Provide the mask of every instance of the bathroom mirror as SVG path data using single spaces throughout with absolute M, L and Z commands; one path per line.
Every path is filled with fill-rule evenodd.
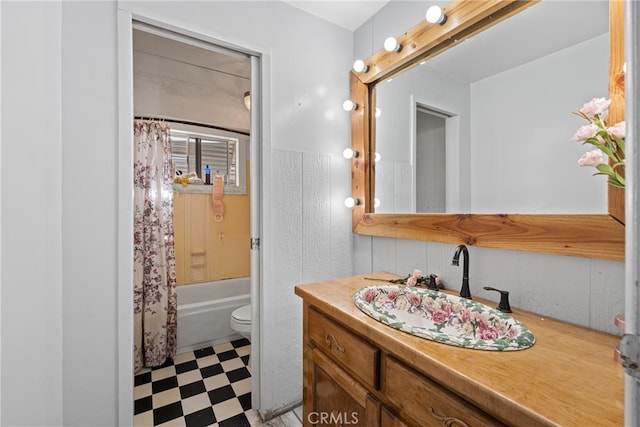
M 352 100 L 362 107 L 352 112 L 352 148 L 365 154 L 352 160 L 352 195 L 361 202 L 353 208 L 353 223 L 354 233 L 369 235 L 433 241 L 578 256 L 622 260 L 624 255 L 623 197 L 615 201 L 616 189 L 609 189 L 608 213 L 573 213 L 569 214 L 524 212 L 509 210 L 483 213 L 419 214 L 397 213 L 386 214 L 374 213 L 375 177 L 378 172 L 373 157 L 376 141 L 376 123 L 373 113 L 376 100 L 376 85 L 390 77 L 397 78 L 404 71 L 437 54 L 530 6 L 536 7 L 536 1 L 507 1 L 485 2 L 454 1 L 443 9 L 449 18 L 444 25 L 429 24 L 424 21 L 397 38 L 404 48 L 399 52 L 380 51 L 365 61 L 371 67 L 367 73 L 351 72 Z M 620 24 L 611 25 L 611 62 L 609 75 L 615 70 L 622 67 L 622 34 L 614 35 L 615 31 L 623 32 Z M 622 120 L 624 100 L 610 89 L 612 121 Z M 621 2 L 612 2 L 610 18 L 622 20 Z M 566 168 L 576 168 L 574 159 Z M 620 3 L 620 11 L 615 13 L 616 3 Z M 468 212 L 463 204 L 459 212 Z
M 589 148 L 581 144 L 571 143 L 569 139 L 584 120 L 570 113 L 595 96 L 608 96 L 608 1 L 573 2 L 561 1 L 541 1 L 504 21 L 396 76 L 375 84 L 376 110 L 383 113 L 375 117 L 375 151 L 381 155 L 375 166 L 375 213 L 450 213 L 463 212 L 486 213 L 607 213 L 607 179 L 591 178 L 593 169 L 576 166 L 576 161 Z M 565 26 L 572 19 L 590 24 Z

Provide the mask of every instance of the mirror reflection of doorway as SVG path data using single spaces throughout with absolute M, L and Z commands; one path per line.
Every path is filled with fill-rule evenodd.
M 416 131 L 415 158 L 416 196 L 416 212 L 423 213 L 439 213 L 446 212 L 446 155 L 446 121 L 451 116 L 431 109 L 423 105 L 416 104 Z

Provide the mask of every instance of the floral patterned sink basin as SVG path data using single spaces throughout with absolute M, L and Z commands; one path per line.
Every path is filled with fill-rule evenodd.
M 354 293 L 353 300 L 357 307 L 371 317 L 389 326 L 416 336 L 451 345 L 474 349 L 505 351 L 527 349 L 535 343 L 534 335 L 525 325 L 509 315 L 480 303 L 460 297 L 416 287 L 393 285 L 365 286 Z

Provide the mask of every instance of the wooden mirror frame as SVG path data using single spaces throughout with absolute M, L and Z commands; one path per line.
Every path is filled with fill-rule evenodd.
M 352 211 L 353 233 L 365 235 L 459 244 L 533 252 L 624 261 L 624 190 L 608 186 L 608 214 L 380 214 L 372 213 L 374 186 L 373 182 L 375 123 L 371 106 L 375 105 L 375 84 L 395 75 L 421 61 L 455 45 L 457 40 L 463 40 L 509 17 L 534 4 L 540 0 L 490 0 L 481 2 L 470 0 L 454 0 L 443 9 L 448 18 L 444 25 L 430 24 L 424 20 L 396 39 L 403 46 L 400 52 L 379 51 L 365 61 L 369 68 L 367 73 L 350 72 L 351 100 L 359 106 L 351 114 L 352 149 L 363 154 L 352 159 L 352 197 L 358 201 Z M 624 58 L 623 0 L 610 0 L 610 41 L 609 96 L 612 102 L 609 108 L 609 119 L 612 124 L 624 119 L 624 79 L 621 71 Z

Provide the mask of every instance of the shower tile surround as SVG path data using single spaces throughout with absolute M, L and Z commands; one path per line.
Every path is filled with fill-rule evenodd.
M 162 366 L 144 371 L 135 376 L 134 399 L 134 426 L 184 426 L 188 427 L 211 426 L 229 427 L 281 425 L 292 426 L 301 425 L 293 413 L 284 415 L 275 420 L 263 424 L 257 412 L 251 409 L 251 374 L 248 365 L 250 353 L 250 342 L 244 338 L 233 341 L 177 355 Z

